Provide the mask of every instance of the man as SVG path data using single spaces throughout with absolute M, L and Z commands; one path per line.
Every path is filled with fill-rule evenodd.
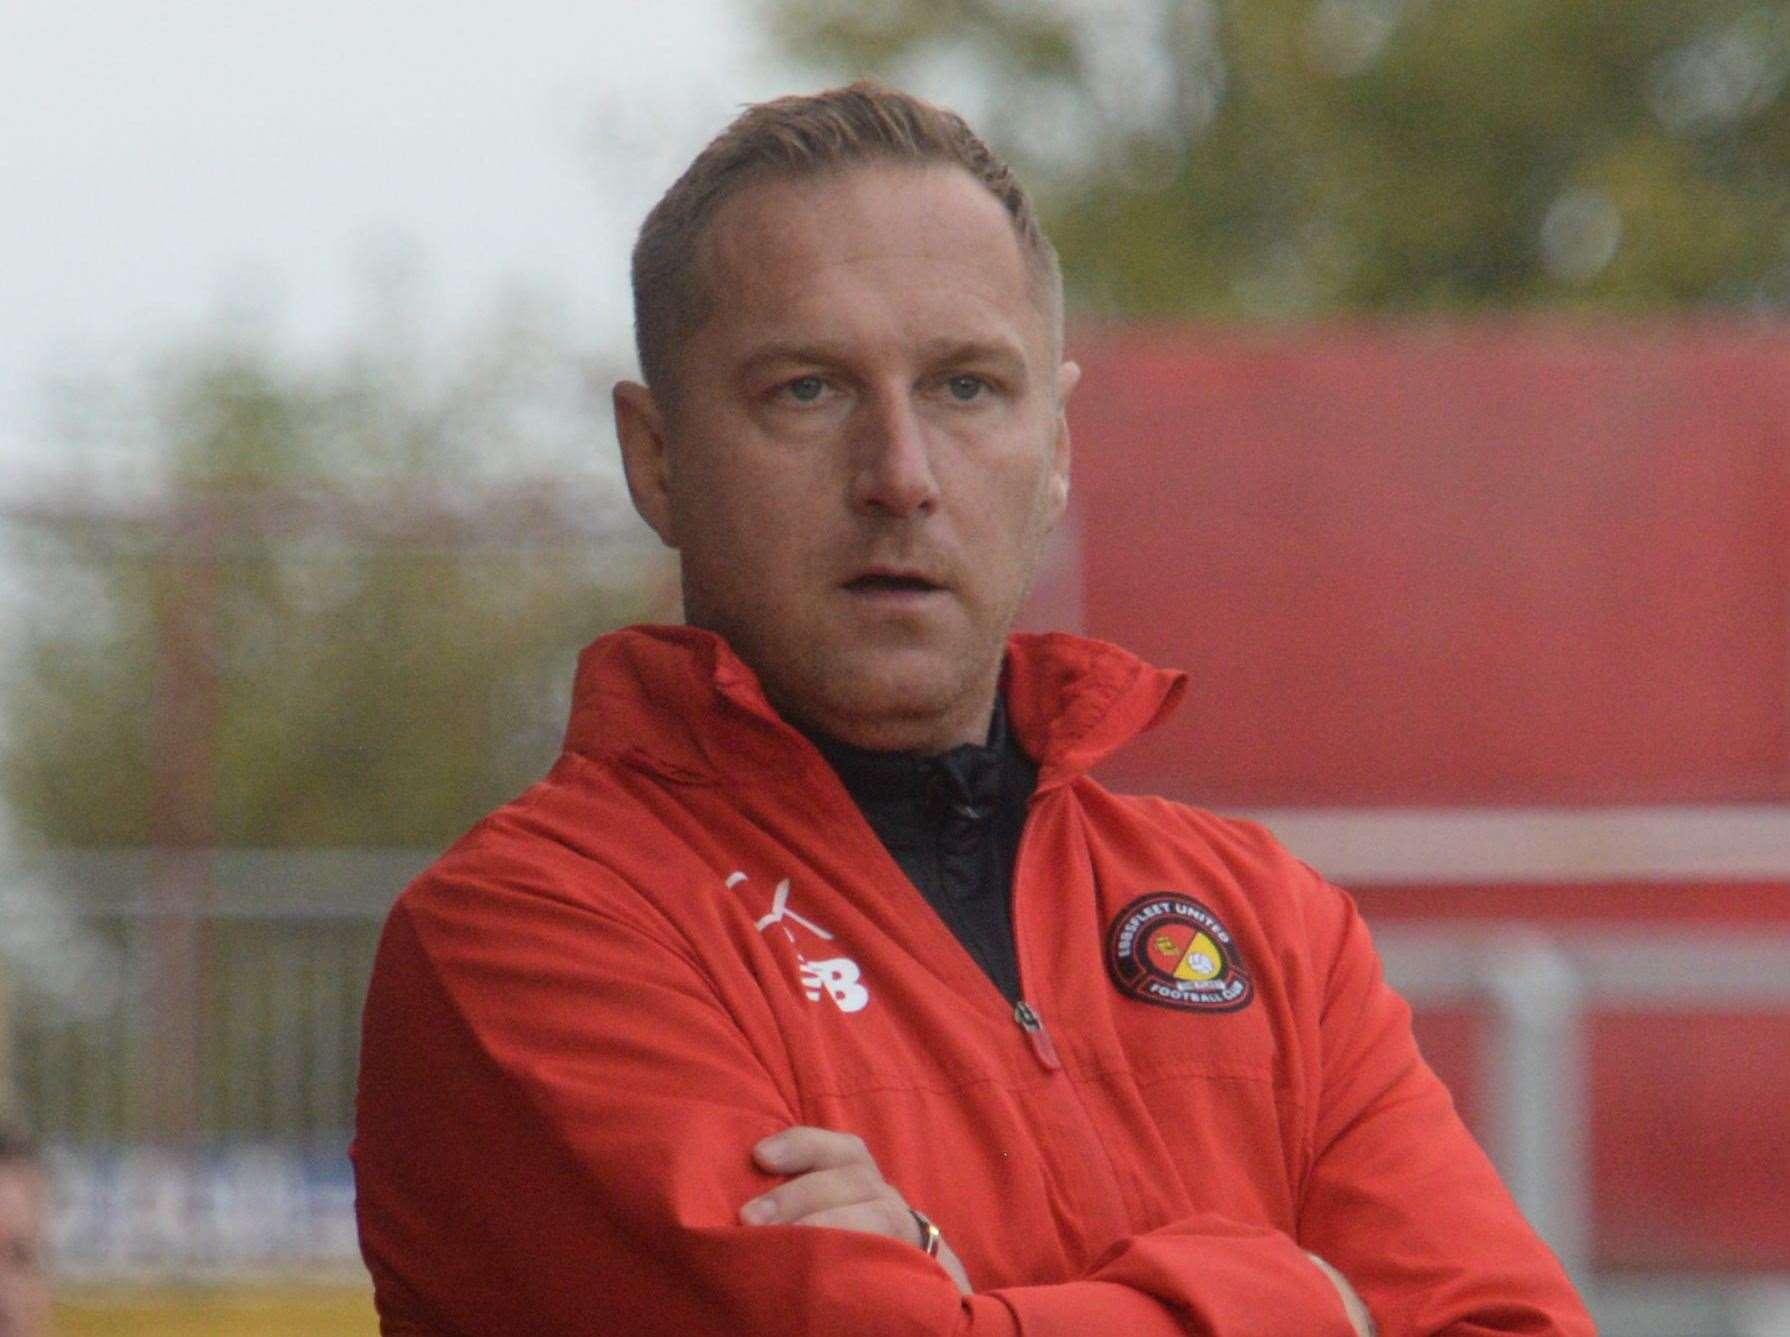
M 19 1129 L 0 1120 L 0 1337 L 45 1337 L 51 1331 L 51 1300 L 48 1276 L 48 1221 L 47 1184 L 34 1142 Z
M 1057 264 L 1019 184 L 956 117 L 902 94 L 863 85 L 753 107 L 700 155 L 645 222 L 634 259 L 642 383 L 615 389 L 618 432 L 635 507 L 680 559 L 687 627 L 633 629 L 601 639 L 582 657 L 565 751 L 547 780 L 482 823 L 402 896 L 387 925 L 367 1005 L 356 1153 L 361 1235 L 387 1333 L 693 1333 L 1353 1334 L 1436 1332 L 1588 1333 L 1591 1325 L 1556 1263 L 1523 1224 L 1418 1054 L 1351 905 L 1256 829 L 1156 800 L 1108 795 L 1085 771 L 1171 708 L 1185 684 L 1110 645 L 1008 632 L 1069 487 L 1066 403 L 1079 373 L 1062 359 Z

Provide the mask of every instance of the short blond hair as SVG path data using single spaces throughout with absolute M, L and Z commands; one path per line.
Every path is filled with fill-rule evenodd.
M 956 166 L 971 173 L 1005 208 L 1032 275 L 1035 292 L 1060 341 L 1062 286 L 1057 253 L 1041 228 L 1029 197 L 1010 169 L 956 113 L 870 80 L 810 95 L 789 96 L 749 106 L 697 156 L 646 217 L 633 250 L 632 271 L 636 344 L 643 378 L 662 404 L 674 394 L 676 350 L 709 315 L 711 300 L 700 252 L 709 223 L 726 200 L 753 182 L 809 176 L 868 163 Z

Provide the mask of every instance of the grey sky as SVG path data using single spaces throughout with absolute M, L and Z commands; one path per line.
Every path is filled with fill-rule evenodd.
M 506 287 L 523 286 L 560 315 L 583 344 L 626 356 L 625 262 L 632 227 L 687 156 L 740 103 L 792 83 L 761 58 L 742 4 L 729 0 L 629 3 L 618 0 L 511 0 L 506 5 L 365 0 L 179 0 L 33 0 L 0 6 L 0 175 L 8 201 L 0 211 L 0 484 L 54 468 L 36 428 L 44 374 L 130 356 L 193 329 L 231 296 L 248 292 L 275 309 L 294 349 L 322 347 L 354 322 L 369 258 L 399 256 L 417 272 L 437 327 L 451 330 L 489 310 Z

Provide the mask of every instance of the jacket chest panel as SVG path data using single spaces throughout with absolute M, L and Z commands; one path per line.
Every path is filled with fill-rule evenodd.
M 1036 1081 L 1041 1074 L 1006 1004 L 985 980 L 986 993 L 966 998 L 951 971 L 907 940 L 887 933 L 839 894 L 801 896 L 793 877 L 784 921 L 768 923 L 772 910 L 754 920 L 759 941 L 750 959 L 754 985 L 773 1014 L 804 1098 L 911 1089 L 943 1092 L 989 1084 L 1009 1089 Z M 789 922 L 799 913 L 805 923 Z
M 1306 1033 L 1284 949 L 1264 931 L 1255 887 L 1197 840 L 1176 839 L 1117 804 L 1096 823 L 1067 795 L 1054 811 L 1038 812 L 1027 836 L 1016 903 L 1026 907 L 1022 931 L 1030 975 L 1027 987 L 1112 1138 L 1135 1153 L 1115 1168 L 1144 1229 L 1201 1209 L 1290 1229 L 1309 1154 L 1301 1055 Z M 1056 914 L 1038 914 L 1034 902 L 1056 901 Z

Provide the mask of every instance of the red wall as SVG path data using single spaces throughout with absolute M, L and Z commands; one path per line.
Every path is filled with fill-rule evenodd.
M 1511 323 L 1461 329 L 1347 327 L 1269 335 L 1207 330 L 1085 334 L 1071 344 L 1086 373 L 1072 405 L 1084 630 L 1193 673 L 1194 690 L 1176 718 L 1113 766 L 1109 780 L 1222 805 L 1606 803 L 1790 800 L 1790 328 L 1706 326 L 1655 329 Z

